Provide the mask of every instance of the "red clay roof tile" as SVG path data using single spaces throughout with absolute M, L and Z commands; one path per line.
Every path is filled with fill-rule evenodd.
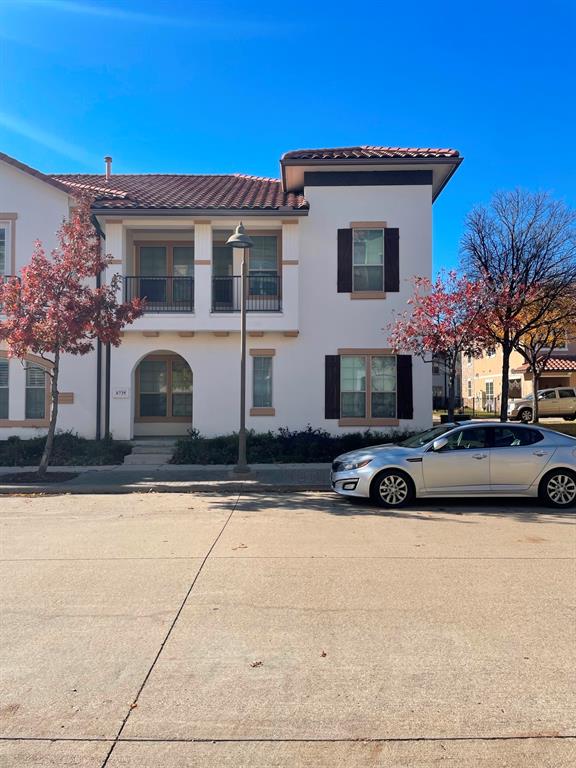
M 287 152 L 282 156 L 282 160 L 329 160 L 336 159 L 340 160 L 375 159 L 404 158 L 408 159 L 429 158 L 459 158 L 459 152 L 453 149 L 445 148 L 414 148 L 392 147 L 361 145 L 361 146 L 313 149 L 304 149 Z

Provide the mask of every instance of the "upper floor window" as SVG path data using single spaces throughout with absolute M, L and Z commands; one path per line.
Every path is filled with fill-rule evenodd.
M 10 261 L 9 256 L 11 248 L 11 221 L 4 221 L 0 220 L 0 277 L 10 273 L 9 264 Z
M 467 356 L 466 354 L 466 361 L 468 366 L 471 366 L 472 364 L 472 355 L 468 354 Z
M 341 359 L 341 405 L 340 414 L 342 418 L 395 418 L 397 413 L 396 390 L 397 373 L 395 356 L 352 355 L 343 355 Z
M 278 238 L 274 235 L 263 235 L 259 236 L 252 236 L 253 246 L 250 250 L 248 262 L 249 280 L 249 294 L 255 296 L 275 296 L 278 292 L 278 285 L 277 281 L 279 272 L 278 255 Z
M 473 380 L 469 379 L 467 381 L 467 397 L 470 398 L 472 397 L 473 393 L 472 381 Z
M 136 279 L 130 281 L 128 298 L 138 297 L 145 298 L 149 309 L 153 310 L 158 309 L 190 310 L 193 306 L 194 247 L 190 242 L 148 242 L 136 244 Z
M 491 347 L 487 349 L 487 356 L 488 358 L 492 358 L 496 356 L 496 349 L 493 347 Z
M 47 375 L 45 369 L 40 366 L 28 363 L 26 367 L 25 415 L 25 419 L 45 419 L 47 415 Z
M 384 229 L 358 229 L 354 228 L 353 233 L 353 273 L 352 288 L 354 292 L 378 291 L 382 292 L 384 288 Z
M 0 418 L 5 420 L 9 418 L 9 360 L 0 357 Z

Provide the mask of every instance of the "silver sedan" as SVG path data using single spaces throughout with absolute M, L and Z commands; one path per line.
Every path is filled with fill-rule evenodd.
M 481 424 L 446 424 L 435 427 L 396 444 L 379 445 L 353 451 L 337 457 L 332 464 L 331 483 L 333 490 L 342 495 L 352 497 L 366 497 L 385 507 L 398 508 L 410 503 L 414 498 L 451 497 L 538 497 L 551 506 L 565 509 L 576 504 L 576 438 L 534 425 L 485 422 Z

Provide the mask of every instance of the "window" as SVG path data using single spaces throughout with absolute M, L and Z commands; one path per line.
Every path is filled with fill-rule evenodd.
M 468 367 L 472 365 L 472 355 L 467 355 L 466 357 Z
M 576 391 L 573 389 L 559 389 L 558 392 L 560 398 L 571 398 L 576 397 Z
M 138 260 L 137 267 L 138 275 L 145 279 L 140 279 L 139 295 L 147 298 L 148 302 L 164 304 L 168 303 L 177 305 L 181 304 L 190 305 L 193 300 L 194 246 L 190 243 L 156 243 L 138 244 L 137 249 Z
M 166 419 L 188 421 L 192 415 L 192 373 L 188 365 L 183 359 L 166 357 L 156 357 L 143 360 L 138 369 L 138 382 L 139 390 L 138 405 L 139 409 L 138 418 L 148 421 L 162 420 Z
M 10 246 L 11 222 L 7 221 L 0 221 L 0 277 L 9 274 L 10 256 L 11 244 Z
M 492 432 L 494 440 L 494 448 L 526 446 L 534 444 L 543 440 L 542 434 L 536 430 L 532 429 L 525 429 L 518 427 L 510 426 L 493 428 Z
M 486 388 L 486 397 L 490 399 L 494 398 L 494 386 L 493 381 L 488 380 L 485 384 Z
M 353 229 L 353 283 L 352 287 L 354 292 L 380 291 L 384 291 L 384 229 Z
M 26 369 L 25 417 L 27 419 L 46 419 L 46 393 L 47 375 L 44 368 L 33 364 L 27 364 Z
M 0 358 L 0 419 L 9 419 L 9 360 Z
M 496 349 L 493 347 L 487 349 L 487 356 L 488 358 L 492 358 L 496 356 Z
M 489 443 L 488 429 L 481 427 L 474 428 L 468 428 L 457 431 L 448 436 L 446 445 L 442 448 L 440 452 L 446 452 L 455 450 L 480 449 L 488 447 Z
M 509 399 L 518 399 L 522 397 L 522 383 L 520 379 L 509 379 Z
M 549 391 L 542 391 L 538 393 L 538 399 L 541 400 L 546 400 L 557 399 L 556 391 L 552 390 L 547 390 Z
M 397 413 L 396 390 L 396 356 L 346 355 L 341 357 L 341 406 L 340 413 L 342 418 L 395 418 Z
M 471 398 L 473 395 L 472 381 L 473 380 L 469 379 L 467 381 L 467 394 L 468 398 Z
M 276 296 L 278 292 L 278 238 L 274 235 L 259 236 L 252 236 L 253 245 L 250 250 L 248 264 L 249 278 L 249 294 L 253 296 Z
M 253 408 L 272 408 L 272 357 L 262 356 L 255 356 L 253 359 Z

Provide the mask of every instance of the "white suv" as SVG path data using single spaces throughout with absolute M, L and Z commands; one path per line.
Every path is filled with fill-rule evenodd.
M 539 417 L 556 417 L 571 421 L 576 419 L 576 388 L 570 387 L 561 387 L 538 391 Z M 533 405 L 532 396 L 523 399 L 511 401 L 508 405 L 508 417 L 512 420 L 518 420 L 527 423 L 531 421 L 533 414 Z

